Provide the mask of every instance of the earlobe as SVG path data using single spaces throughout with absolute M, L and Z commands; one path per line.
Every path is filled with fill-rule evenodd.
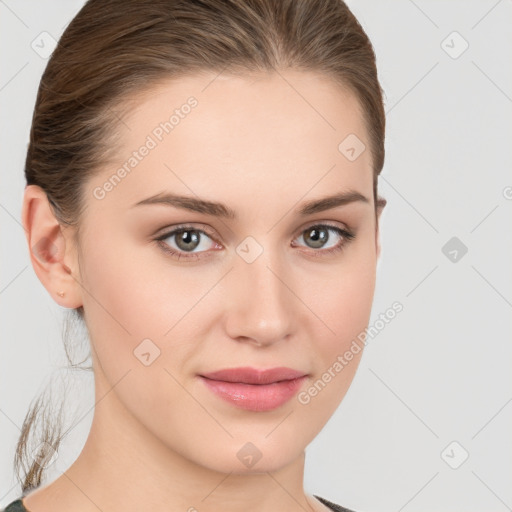
M 25 189 L 22 210 L 22 221 L 29 249 L 32 265 L 36 274 L 43 285 L 58 304 L 67 308 L 76 308 L 82 305 L 80 286 L 70 267 L 74 267 L 74 262 L 69 265 L 65 264 L 66 245 L 72 242 L 67 239 L 59 222 L 52 210 L 46 194 L 41 187 L 34 185 L 28 185 Z

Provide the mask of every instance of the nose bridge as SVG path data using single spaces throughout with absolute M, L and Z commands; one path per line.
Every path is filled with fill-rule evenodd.
M 279 254 L 268 249 L 264 249 L 252 260 L 256 248 L 254 242 L 249 240 L 246 246 L 243 241 L 238 247 L 235 261 L 234 270 L 231 274 L 231 289 L 232 299 L 228 313 L 228 332 L 233 337 L 239 337 L 250 338 L 261 344 L 268 344 L 279 340 L 290 332 L 292 316 L 292 294 L 285 284 L 287 280 L 286 266 Z M 245 256 L 253 251 L 251 259 Z

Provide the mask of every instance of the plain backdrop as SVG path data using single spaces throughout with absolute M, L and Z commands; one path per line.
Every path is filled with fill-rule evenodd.
M 306 451 L 306 490 L 358 511 L 512 511 L 512 285 L 512 1 L 354 0 L 347 2 L 367 32 L 376 50 L 380 79 L 386 95 L 387 126 L 386 163 L 379 181 L 379 191 L 388 201 L 381 224 L 382 249 L 371 324 L 397 300 L 404 309 L 369 342 L 352 386 L 333 417 Z M 33 272 L 20 217 L 24 185 L 23 169 L 37 87 L 48 58 L 34 50 L 34 42 L 49 35 L 57 40 L 84 1 L 0 0 L 0 163 L 0 300 L 1 330 L 0 383 L 0 506 L 4 506 L 21 494 L 11 465 L 16 442 L 29 404 L 65 362 L 61 334 L 65 311 L 52 300 Z M 49 482 L 66 469 L 80 452 L 88 432 L 94 403 L 92 374 L 77 372 L 61 382 L 69 387 L 68 411 L 75 407 L 83 420 L 70 432 L 48 474 Z

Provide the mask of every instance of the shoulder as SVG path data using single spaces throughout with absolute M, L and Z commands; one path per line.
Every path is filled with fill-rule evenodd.
M 18 499 L 10 503 L 6 508 L 2 509 L 0 509 L 0 512 L 28 512 L 24 506 L 22 501 L 21 498 Z
M 356 512 L 354 511 L 346 508 L 332 502 L 326 499 L 316 495 L 313 495 L 320 501 L 329 508 L 336 512 Z

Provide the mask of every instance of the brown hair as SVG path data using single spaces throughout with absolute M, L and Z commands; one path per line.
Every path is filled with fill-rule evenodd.
M 113 158 L 116 148 L 116 126 L 129 98 L 160 81 L 204 71 L 239 74 L 290 68 L 323 74 L 354 93 L 361 107 L 368 133 L 373 167 L 373 188 L 376 211 L 387 202 L 377 196 L 377 180 L 384 163 L 385 116 L 382 91 L 378 80 L 374 50 L 363 28 L 342 0 L 88 0 L 65 30 L 43 73 L 36 100 L 25 167 L 26 185 L 38 185 L 44 190 L 59 222 L 75 227 L 75 241 L 78 246 L 80 221 L 85 208 L 84 185 L 98 170 Z M 45 407 L 40 399 L 30 405 L 16 449 L 15 466 L 24 493 L 40 485 L 45 464 L 61 441 L 60 427 L 44 414 Z M 43 425 L 36 458 L 28 452 L 28 440 L 39 416 Z M 71 311 L 83 322 L 83 307 Z

